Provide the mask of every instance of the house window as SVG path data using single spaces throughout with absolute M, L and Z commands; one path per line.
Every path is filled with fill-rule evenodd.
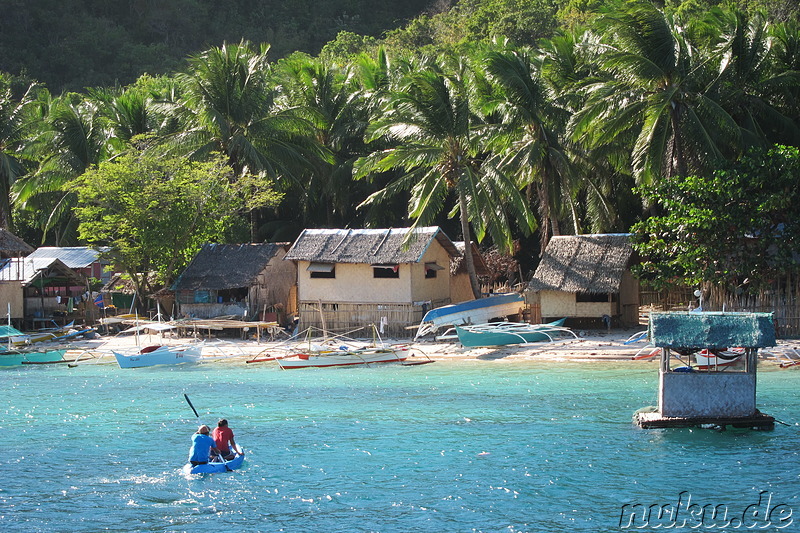
M 445 268 L 441 266 L 434 262 L 429 262 L 425 264 L 425 279 L 437 278 L 437 272 Z
M 335 265 L 331 263 L 316 263 L 312 262 L 307 269 L 310 273 L 310 278 L 323 278 L 330 279 L 335 278 Z
M 592 293 L 578 292 L 576 295 L 576 302 L 583 303 L 603 303 L 616 302 L 617 296 L 616 294 L 599 293 Z
M 373 278 L 399 278 L 399 264 L 376 264 L 372 265 L 373 269 Z

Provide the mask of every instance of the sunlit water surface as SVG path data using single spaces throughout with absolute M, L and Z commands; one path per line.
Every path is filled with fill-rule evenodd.
M 0 522 L 4 531 L 358 531 L 395 532 L 420 531 L 591 532 L 620 531 L 623 505 L 667 505 L 684 492 L 703 504 L 724 505 L 736 513 L 757 502 L 762 490 L 794 511 L 794 527 L 800 527 L 800 400 L 797 370 L 759 372 L 758 407 L 782 421 L 773 432 L 693 430 L 641 430 L 630 424 L 633 411 L 656 402 L 657 368 L 654 364 L 448 361 L 427 365 L 281 371 L 267 364 L 215 364 L 123 370 L 110 365 L 23 367 L 0 370 L 0 423 L 4 451 L 1 455 Z M 198 421 L 182 396 L 187 393 L 206 424 L 226 416 L 248 455 L 243 469 L 232 473 L 186 477 L 181 471 Z

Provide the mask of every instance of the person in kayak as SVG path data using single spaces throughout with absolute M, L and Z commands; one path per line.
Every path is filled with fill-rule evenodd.
M 189 452 L 189 460 L 192 466 L 207 464 L 212 452 L 218 455 L 220 452 L 216 445 L 215 441 L 209 436 L 210 428 L 206 425 L 201 425 L 196 433 L 192 436 L 192 445 Z
M 228 426 L 228 421 L 225 419 L 220 419 L 217 426 L 212 433 L 212 437 L 224 460 L 229 460 L 235 457 L 236 444 L 234 438 L 234 433 Z

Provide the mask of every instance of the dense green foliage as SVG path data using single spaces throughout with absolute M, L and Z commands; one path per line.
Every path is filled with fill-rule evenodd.
M 216 157 L 204 162 L 195 162 L 182 158 L 166 158 L 145 154 L 130 153 L 112 161 L 105 161 L 70 184 L 79 197 L 75 212 L 81 221 L 78 229 L 81 238 L 90 245 L 110 246 L 111 250 L 107 258 L 121 270 L 129 274 L 137 287 L 149 294 L 154 288 L 146 285 L 152 281 L 171 282 L 180 270 L 199 250 L 204 243 L 224 240 L 239 214 L 255 207 L 274 203 L 278 198 L 267 186 L 264 180 L 254 180 L 251 176 L 234 179 L 230 168 L 223 157 Z M 156 271 L 158 280 L 144 274 Z
M 718 168 L 731 168 L 748 151 L 800 145 L 800 25 L 793 2 L 669 1 L 661 8 L 647 0 L 600 2 L 589 0 L 464 0 L 450 7 L 446 0 L 400 29 L 372 36 L 349 26 L 330 42 L 305 49 L 321 52 L 318 58 L 298 51 L 285 56 L 286 46 L 254 32 L 256 45 L 237 39 L 206 48 L 248 10 L 243 1 L 216 5 L 194 0 L 162 6 L 147 2 L 124 3 L 128 16 L 118 15 L 123 3 L 111 2 L 87 11 L 87 1 L 63 3 L 116 35 L 128 32 L 146 48 L 158 40 L 170 50 L 152 71 L 170 74 L 137 76 L 145 67 L 130 61 L 132 83 L 113 84 L 128 74 L 91 78 L 101 71 L 85 64 L 83 80 L 97 79 L 105 86 L 56 96 L 23 76 L 0 75 L 0 213 L 5 224 L 33 244 L 106 243 L 140 239 L 132 232 L 121 238 L 102 231 L 103 214 L 86 208 L 123 190 L 96 188 L 97 196 L 89 203 L 77 184 L 120 161 L 132 169 L 135 161 L 202 162 L 224 157 L 223 183 L 276 190 L 283 199 L 277 204 L 257 194 L 246 211 L 235 207 L 225 222 L 240 231 L 234 239 L 264 241 L 290 241 L 305 227 L 398 227 L 438 223 L 453 239 L 475 239 L 502 251 L 517 250 L 522 269 L 529 268 L 552 234 L 623 231 L 651 215 L 664 215 L 669 206 L 658 188 L 665 183 L 678 195 L 681 180 L 711 179 Z M 96 64 L 116 64 L 123 51 L 149 62 L 147 49 L 134 52 L 118 47 L 80 45 L 87 61 L 96 61 L 94 50 L 112 54 Z M 125 264 L 132 272 L 155 268 L 168 280 L 187 258 L 176 252 L 176 264 L 154 264 L 152 255 Z M 51 41 L 42 35 L 40 45 L 52 59 L 75 61 L 56 24 Z M 288 29 L 302 5 L 315 16 L 340 8 L 302 3 L 272 6 Z M 0 57 L 35 67 L 24 44 L 8 54 L 13 32 L 0 34 Z M 14 1 L 9 12 L 21 24 L 53 15 L 38 4 L 21 19 Z M 248 28 L 267 28 L 265 15 L 242 24 L 237 35 L 250 36 Z M 192 50 L 178 72 L 169 58 Z M 353 9 L 375 7 L 365 0 L 346 4 Z M 75 87 L 66 69 L 59 84 Z M 180 37 L 182 24 L 192 28 L 192 38 Z M 317 26 L 314 38 L 332 37 Z M 186 12 L 203 14 L 189 19 L 177 16 Z M 664 276 L 693 276 L 664 271 Z
M 779 146 L 768 151 L 755 151 L 723 170 L 718 170 L 708 175 L 669 178 L 645 190 L 645 194 L 662 209 L 664 214 L 652 217 L 636 225 L 637 247 L 643 258 L 640 275 L 658 285 L 696 286 L 705 283 L 717 284 L 734 291 L 760 289 L 775 279 L 796 271 L 800 262 L 800 190 L 797 183 L 800 172 L 800 149 Z
M 212 2 L 207 0 L 20 0 L 4 0 L 0 20 L 0 70 L 18 75 L 24 73 L 44 83 L 56 92 L 99 86 L 128 85 L 145 72 L 154 75 L 167 74 L 183 68 L 186 56 L 225 42 L 251 41 L 272 43 L 276 58 L 294 51 L 316 53 L 341 30 L 376 36 L 418 14 L 428 5 L 428 0 L 412 0 L 396 3 L 374 0 L 294 0 L 290 2 L 277 0 Z

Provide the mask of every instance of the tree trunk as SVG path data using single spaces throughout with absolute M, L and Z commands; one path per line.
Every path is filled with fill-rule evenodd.
M 465 262 L 469 276 L 470 282 L 474 297 L 479 300 L 482 296 L 473 258 L 472 253 L 471 233 L 470 233 L 466 199 L 463 193 L 459 192 L 460 219 L 463 239 L 465 243 Z

